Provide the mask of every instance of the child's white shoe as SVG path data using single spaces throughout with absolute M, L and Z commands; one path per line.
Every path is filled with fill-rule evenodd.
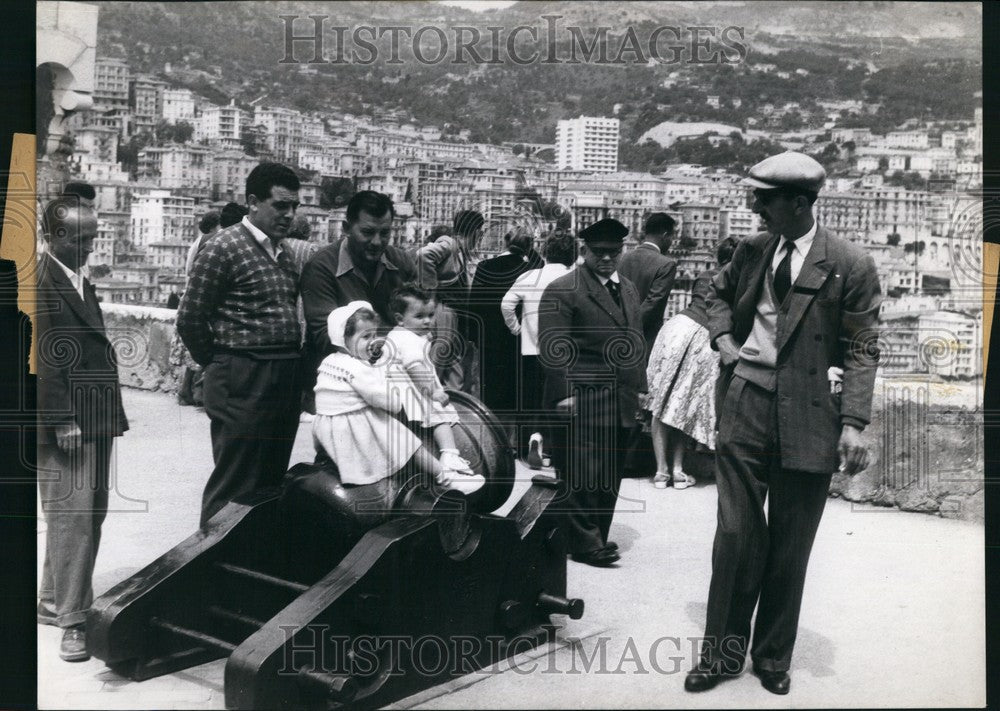
M 457 450 L 441 450 L 441 456 L 439 457 L 442 467 L 447 470 L 453 470 L 462 474 L 469 475 L 473 475 L 474 473 L 469 461 L 462 458 Z
M 467 475 L 456 471 L 444 471 L 438 478 L 438 484 L 447 489 L 455 490 L 467 495 L 471 494 L 483 487 L 485 483 L 485 479 L 482 475 L 478 474 Z
M 540 470 L 544 465 L 544 461 L 542 455 L 542 435 L 536 432 L 531 435 L 529 442 L 529 451 L 525 460 L 531 470 Z

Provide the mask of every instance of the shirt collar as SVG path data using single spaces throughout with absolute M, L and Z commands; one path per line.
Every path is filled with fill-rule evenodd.
M 602 286 L 606 286 L 606 285 L 609 280 L 617 284 L 621 283 L 620 282 L 619 274 L 616 270 L 610 277 L 606 278 L 599 276 L 595 273 L 594 274 L 600 282 Z
M 817 227 L 818 223 L 814 220 L 812 227 L 804 235 L 793 241 L 782 236 L 779 251 L 783 249 L 785 244 L 790 242 L 794 245 L 794 249 L 803 257 L 807 255 L 817 231 Z
M 80 272 L 75 272 L 69 268 L 58 259 L 53 252 L 49 251 L 48 253 L 50 257 L 64 272 L 75 286 L 80 275 Z
M 51 251 L 47 251 L 52 260 L 61 267 L 74 285 L 77 285 L 77 279 L 89 278 L 89 269 L 87 265 L 84 265 L 79 268 L 77 272 L 74 272 L 59 260 L 55 256 Z
M 345 236 L 341 241 L 338 255 L 337 270 L 335 276 L 339 277 L 355 268 L 348 246 L 348 241 Z M 386 269 L 397 270 L 397 266 L 388 259 L 388 249 L 381 254 L 379 261 Z
M 241 224 L 248 229 L 253 237 L 270 256 L 276 260 L 278 251 L 284 248 L 280 244 L 276 247 L 270 238 L 261 230 L 251 223 L 247 215 L 242 218 Z
M 50 250 L 47 250 L 48 255 L 52 260 L 56 264 L 63 270 L 69 280 L 71 285 L 81 298 L 84 299 L 84 292 L 83 288 L 84 280 L 87 274 L 86 265 L 82 266 L 79 271 L 75 272 L 62 263 Z
M 662 253 L 660 248 L 650 242 L 644 241 L 639 244 L 636 248 L 648 247 L 659 253 Z

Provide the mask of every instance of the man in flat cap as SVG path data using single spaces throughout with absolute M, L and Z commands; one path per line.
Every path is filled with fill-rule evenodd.
M 768 230 L 739 244 L 730 263 L 714 279 L 709 308 L 709 330 L 712 344 L 720 353 L 727 385 L 720 417 L 716 452 L 718 511 L 704 641 L 700 659 L 685 681 L 687 691 L 707 691 L 724 677 L 740 674 L 749 650 L 755 673 L 769 692 L 788 694 L 790 661 L 795 640 L 808 559 L 825 504 L 832 473 L 839 468 L 850 476 L 867 468 L 868 453 L 861 443 L 861 432 L 869 421 L 878 354 L 875 330 L 881 297 L 874 261 L 863 249 L 817 226 L 811 209 L 826 175 L 815 159 L 789 151 L 755 164 L 745 182 L 754 188 L 752 207 Z M 757 611 L 752 642 L 748 649 L 754 607 Z M 839 371 L 843 372 L 841 384 L 832 382 Z
M 636 427 L 640 393 L 646 392 L 645 348 L 639 311 L 641 301 L 634 285 L 616 272 L 628 230 L 617 220 L 605 219 L 581 231 L 583 265 L 552 282 L 543 293 L 539 307 L 539 361 L 545 373 L 544 402 L 563 416 L 564 426 L 554 425 L 552 454 L 555 465 L 567 483 L 566 515 L 572 559 L 594 566 L 608 567 L 620 559 L 617 545 L 607 539 L 617 501 L 623 457 L 631 431 Z

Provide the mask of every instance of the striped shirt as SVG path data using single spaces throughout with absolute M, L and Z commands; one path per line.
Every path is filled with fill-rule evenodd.
M 277 251 L 277 262 L 241 223 L 214 234 L 198 254 L 193 266 L 186 291 L 178 309 L 177 330 L 196 362 L 206 366 L 220 349 L 267 353 L 298 350 L 301 337 L 297 309 L 298 275 L 284 250 Z

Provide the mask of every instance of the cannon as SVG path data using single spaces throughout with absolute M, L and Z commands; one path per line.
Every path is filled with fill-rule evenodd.
M 365 486 L 344 486 L 330 460 L 299 464 L 287 471 L 282 485 L 227 504 L 200 530 L 95 601 L 86 620 L 89 653 L 123 676 L 139 681 L 225 657 L 226 708 L 241 709 L 378 707 L 540 645 L 554 635 L 553 614 L 582 617 L 583 600 L 566 598 L 566 544 L 559 518 L 553 510 L 563 488 L 559 480 L 537 476 L 504 517 L 493 513 L 507 501 L 514 487 L 514 458 L 502 426 L 484 405 L 468 394 L 449 392 L 461 420 L 454 434 L 462 454 L 488 482 L 469 497 L 399 476 Z

